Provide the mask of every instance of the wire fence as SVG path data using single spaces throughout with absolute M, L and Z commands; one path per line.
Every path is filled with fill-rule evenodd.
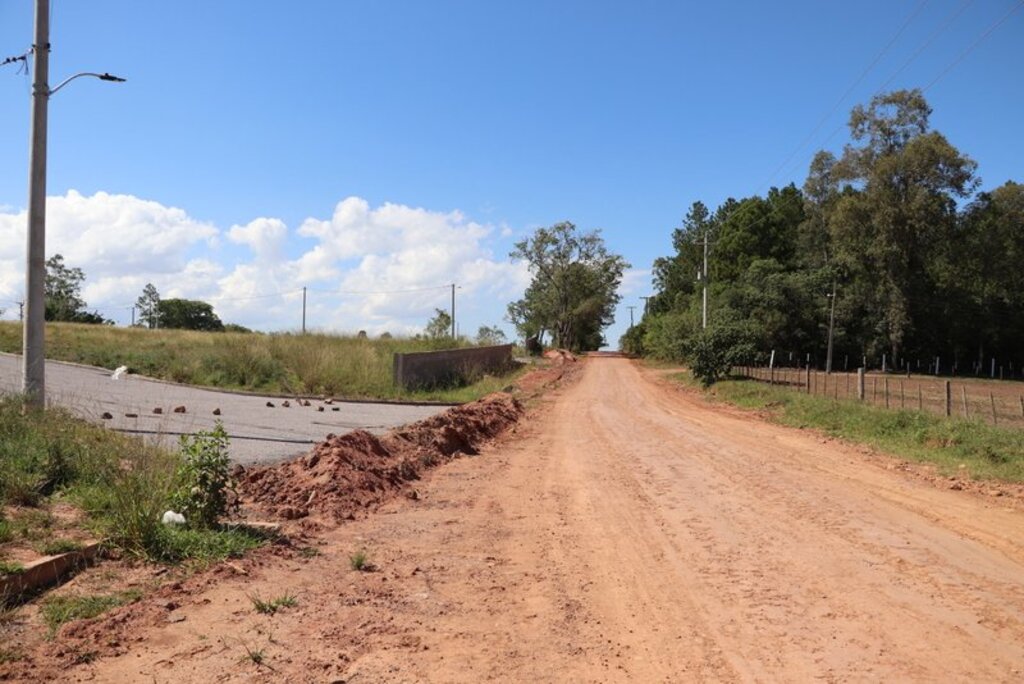
M 1024 384 L 1018 382 L 976 379 L 945 379 L 919 375 L 900 375 L 876 372 L 836 372 L 828 373 L 810 368 L 740 366 L 734 369 L 734 373 L 753 380 L 817 396 L 839 400 L 861 401 L 876 406 L 897 410 L 914 410 L 946 416 L 981 420 L 999 426 L 1024 428 Z

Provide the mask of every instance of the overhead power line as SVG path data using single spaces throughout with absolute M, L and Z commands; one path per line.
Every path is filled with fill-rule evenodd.
M 936 77 L 926 86 L 922 90 L 926 92 L 945 77 L 945 76 L 957 66 L 975 49 L 986 40 L 1005 22 L 1024 5 L 1024 0 L 1022 0 L 1013 7 L 985 31 Z
M 834 114 L 853 91 L 866 77 L 918 16 L 930 0 L 921 0 L 916 7 L 903 23 L 898 30 L 876 55 L 868 65 L 848 87 L 827 113 L 823 115 L 813 129 L 773 172 L 766 183 L 762 185 L 762 189 L 768 186 L 801 150 L 812 140 L 814 136 Z

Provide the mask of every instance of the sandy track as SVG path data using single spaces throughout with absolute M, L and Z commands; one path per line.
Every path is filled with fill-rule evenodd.
M 173 623 L 142 626 L 127 655 L 77 667 L 67 675 L 90 681 L 644 681 L 895 681 L 1020 681 L 1024 676 L 1024 512 L 965 493 L 941 490 L 865 459 L 858 451 L 717 407 L 656 381 L 625 359 L 594 359 L 579 382 L 555 392 L 533 420 L 503 447 L 444 466 L 419 487 L 420 500 L 393 502 L 378 514 L 325 533 L 319 557 L 267 563 L 182 601 Z M 290 590 L 300 605 L 271 617 L 253 614 L 246 592 L 268 597 Z M 349 552 L 366 546 L 380 571 L 356 574 L 346 567 Z M 263 650 L 265 666 L 257 667 L 245 658 L 245 647 Z

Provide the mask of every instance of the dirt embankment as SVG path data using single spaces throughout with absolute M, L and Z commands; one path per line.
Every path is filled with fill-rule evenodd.
M 240 488 L 244 502 L 280 518 L 295 519 L 318 513 L 336 519 L 354 518 L 357 512 L 373 506 L 403 490 L 414 499 L 417 493 L 408 484 L 418 479 L 423 471 L 461 455 L 476 455 L 483 444 L 495 438 L 515 423 L 523 413 L 523 405 L 509 394 L 495 394 L 394 431 L 380 438 L 360 429 L 340 436 L 329 435 L 326 441 L 316 445 L 309 454 L 292 461 L 272 466 L 250 467 L 241 473 Z

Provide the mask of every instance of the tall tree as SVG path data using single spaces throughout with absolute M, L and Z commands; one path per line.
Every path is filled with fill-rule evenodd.
M 425 332 L 428 337 L 435 339 L 447 337 L 451 335 L 452 319 L 450 314 L 446 311 L 442 309 L 435 309 L 435 314 L 427 323 Z
M 99 324 L 108 322 L 99 313 L 86 311 L 86 302 L 81 298 L 81 288 L 86 276 L 80 267 L 67 267 L 61 254 L 56 254 L 46 261 L 46 273 L 44 284 L 45 320 L 54 321 Z
M 613 321 L 615 305 L 621 300 L 617 290 L 628 264 L 623 257 L 609 253 L 598 230 L 582 234 L 571 222 L 562 222 L 547 228 L 540 228 L 529 238 L 517 243 L 509 256 L 526 262 L 533 277 L 522 299 L 508 305 L 508 318 L 525 338 L 551 333 L 555 346 L 578 350 L 599 348 L 603 342 L 602 330 Z
M 142 324 L 151 329 L 159 327 L 160 296 L 155 286 L 151 283 L 147 283 L 144 288 L 142 293 L 136 301 L 135 306 L 140 312 L 139 320 Z
M 875 96 L 867 107 L 855 106 L 849 124 L 854 144 L 848 145 L 833 170 L 836 180 L 848 183 L 855 192 L 846 192 L 839 198 L 831 224 L 836 260 L 863 282 L 873 282 L 872 307 L 877 310 L 879 324 L 875 341 L 897 358 L 909 347 L 924 347 L 929 313 L 934 312 L 934 274 L 931 270 L 936 245 L 947 239 L 955 224 L 957 199 L 967 197 L 976 188 L 975 163 L 952 146 L 941 133 L 928 129 L 931 110 L 919 89 L 894 92 Z

